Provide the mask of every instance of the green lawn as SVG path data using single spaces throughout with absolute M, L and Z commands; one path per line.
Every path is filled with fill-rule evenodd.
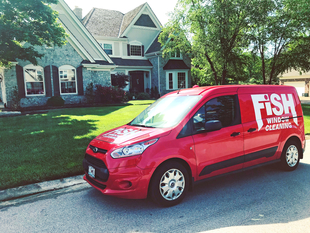
M 81 174 L 83 175 L 82 162 L 86 148 L 90 141 L 99 134 L 105 131 L 127 123 L 136 116 L 154 101 L 130 101 L 132 105 L 66 109 L 50 110 L 45 114 L 40 114 L 12 117 L 0 118 L 0 140 L 1 144 L 0 153 L 0 162 L 1 166 L 0 173 L 0 189 L 4 189 L 37 182 Z M 305 122 L 305 133 L 310 135 L 310 105 L 303 105 L 303 109 Z
M 0 189 L 4 189 L 37 182 L 81 174 L 83 175 L 82 162 L 86 148 L 90 141 L 99 134 L 107 130 L 120 126 L 129 122 L 149 105 L 155 101 L 130 101 L 132 105 L 99 107 L 82 108 L 49 110 L 47 114 L 40 114 L 12 117 L 0 118 L 0 139 L 1 143 L 0 154 L 0 162 L 1 166 L 0 173 Z
M 305 134 L 310 134 L 310 105 L 304 104 L 302 106 L 304 117 L 305 130 Z

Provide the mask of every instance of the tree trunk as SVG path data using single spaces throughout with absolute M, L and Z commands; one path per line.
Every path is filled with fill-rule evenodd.
M 211 59 L 208 54 L 209 53 L 205 52 L 205 55 L 207 59 L 208 63 L 209 63 L 214 76 L 216 86 L 217 84 L 218 86 L 218 82 L 217 73 L 214 66 L 212 61 L 211 60 Z
M 222 78 L 221 85 L 225 85 L 226 83 L 227 68 L 227 64 L 225 64 L 222 72 Z
M 266 79 L 265 66 L 264 53 L 264 49 L 263 45 L 261 51 L 260 49 L 262 64 L 262 70 L 263 80 L 263 84 L 266 84 Z

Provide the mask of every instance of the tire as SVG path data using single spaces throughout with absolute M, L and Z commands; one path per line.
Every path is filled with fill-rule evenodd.
M 150 189 L 150 196 L 153 201 L 158 204 L 165 207 L 173 206 L 178 204 L 182 201 L 186 194 L 189 186 L 189 177 L 188 172 L 183 165 L 177 162 L 168 161 L 160 166 L 155 172 L 151 180 Z
M 281 159 L 281 165 L 282 169 L 288 171 L 292 171 L 296 169 L 299 163 L 301 155 L 302 155 L 302 150 L 300 144 L 297 140 L 289 140 L 285 145 L 282 152 Z

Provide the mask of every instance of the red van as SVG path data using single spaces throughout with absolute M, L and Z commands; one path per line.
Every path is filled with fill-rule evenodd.
M 288 86 L 269 86 L 265 85 L 245 86 L 236 85 L 232 86 L 222 86 L 200 87 L 180 90 L 169 93 L 159 99 L 128 124 L 103 133 L 91 141 L 87 149 L 83 163 L 85 174 L 84 179 L 90 184 L 104 194 L 123 198 L 140 199 L 150 196 L 155 202 L 164 206 L 171 206 L 179 203 L 184 197 L 189 189 L 198 181 L 243 169 L 278 162 L 286 171 L 292 171 L 297 167 L 305 149 L 304 122 L 300 101 L 295 88 Z

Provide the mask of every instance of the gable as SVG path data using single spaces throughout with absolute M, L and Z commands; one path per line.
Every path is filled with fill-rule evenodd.
M 62 24 L 66 32 L 69 36 L 68 40 L 69 42 L 81 56 L 83 59 L 87 59 L 92 63 L 96 63 L 96 61 L 106 61 L 113 64 L 112 60 L 109 57 L 103 50 L 95 39 L 90 33 L 84 26 L 77 17 L 63 0 L 59 0 L 57 4 L 52 4 L 52 9 L 58 11 L 58 19 Z
M 134 25 L 139 26 L 149 27 L 156 28 L 156 26 L 152 20 L 149 15 L 145 14 L 141 14 L 141 15 Z

